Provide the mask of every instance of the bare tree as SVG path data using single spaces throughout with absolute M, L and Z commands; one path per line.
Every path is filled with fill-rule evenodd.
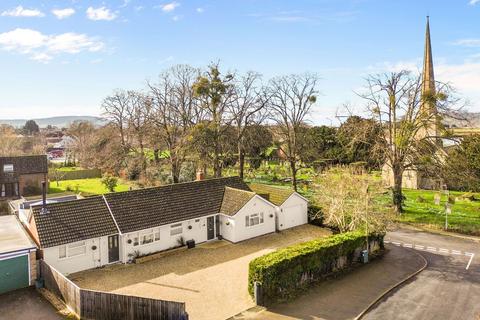
M 364 172 L 358 172 L 358 168 L 348 167 L 333 167 L 325 172 L 323 175 L 316 179 L 313 187 L 314 193 L 313 200 L 321 209 L 323 219 L 325 224 L 342 232 L 364 229 L 367 233 L 374 232 L 385 232 L 388 225 L 392 220 L 391 209 L 383 205 L 382 200 L 383 189 L 380 182 L 371 175 Z
M 102 103 L 103 114 L 109 121 L 112 124 L 117 128 L 121 138 L 121 144 L 127 154 L 129 147 L 127 142 L 128 116 L 127 110 L 129 109 L 129 101 L 130 97 L 128 93 L 124 90 L 115 90 L 113 94 L 105 98 Z
M 152 106 L 151 99 L 141 92 L 135 91 L 127 91 L 128 101 L 126 109 L 128 128 L 132 133 L 135 138 L 138 148 L 134 148 L 137 154 L 139 154 L 141 162 L 142 172 L 146 177 L 147 161 L 146 163 L 145 147 L 149 126 L 151 107 Z
M 230 123 L 226 117 L 228 107 L 232 102 L 235 97 L 235 92 L 233 84 L 234 78 L 234 74 L 228 73 L 222 77 L 219 68 L 219 63 L 212 63 L 204 73 L 199 77 L 193 86 L 195 95 L 200 101 L 201 106 L 207 113 L 208 118 L 206 124 L 208 125 L 202 129 L 209 131 L 209 139 L 213 146 L 213 155 L 212 153 L 213 168 L 215 177 L 221 177 L 222 171 L 222 162 L 223 150 L 222 141 Z
M 275 128 L 279 132 L 274 132 L 278 137 L 280 150 L 284 153 L 290 165 L 293 189 L 297 191 L 297 163 L 300 159 L 300 154 L 301 137 L 304 131 L 306 119 L 311 109 L 312 105 L 316 102 L 318 93 L 317 84 L 319 79 L 316 74 L 306 73 L 305 74 L 284 76 L 275 78 L 270 81 L 269 90 L 269 104 L 272 114 L 272 119 L 276 124 Z
M 265 107 L 268 101 L 268 94 L 261 83 L 261 75 L 258 73 L 249 71 L 235 84 L 235 98 L 229 106 L 229 111 L 232 117 L 232 124 L 235 128 L 236 134 L 236 138 L 239 166 L 239 175 L 243 180 L 244 174 L 245 152 L 245 134 L 248 127 L 252 125 L 261 123 L 265 118 L 266 113 L 261 111 L 266 109 Z
M 451 90 L 448 85 L 437 83 L 437 88 L 434 93 L 422 92 L 422 76 L 413 76 L 407 71 L 403 71 L 367 77 L 366 93 L 359 95 L 368 102 L 367 108 L 375 124 L 380 124 L 384 133 L 379 135 L 377 141 L 375 141 L 376 151 L 384 155 L 386 160 L 386 164 L 393 172 L 393 203 L 397 212 L 402 212 L 402 187 L 403 173 L 407 170 L 417 168 L 428 160 L 430 165 L 440 165 L 443 161 L 445 155 L 442 151 L 440 139 L 445 131 L 440 122 L 442 115 L 450 111 L 450 106 L 456 102 L 448 94 Z
M 191 129 L 202 117 L 202 111 L 198 106 L 198 102 L 194 96 L 193 85 L 198 77 L 199 73 L 198 69 L 185 65 L 177 65 L 160 74 L 158 84 L 148 83 L 149 93 L 152 98 L 152 111 L 150 115 L 151 121 L 155 129 L 156 135 L 169 152 L 169 160 L 172 179 L 175 184 L 179 181 L 181 166 L 185 162 L 191 135 Z

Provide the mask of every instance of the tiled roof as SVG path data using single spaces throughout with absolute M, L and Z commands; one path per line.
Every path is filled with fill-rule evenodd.
M 27 174 L 42 173 L 48 173 L 48 164 L 46 155 L 36 155 L 32 156 L 28 156 L 6 157 L 0 157 L 0 176 L 6 175 L 3 171 L 4 165 L 13 164 L 14 170 L 15 175 Z
M 233 188 L 229 187 L 225 187 L 225 190 L 221 207 L 219 212 L 228 215 L 232 216 L 236 214 L 247 202 L 255 196 L 255 193 L 253 192 Z
M 250 189 L 254 192 L 261 196 L 272 203 L 278 206 L 282 205 L 294 192 L 294 190 L 290 189 L 261 184 L 249 184 Z
M 58 203 L 47 204 L 48 213 L 44 214 L 40 214 L 41 206 L 36 206 L 32 207 L 40 242 L 42 248 L 46 248 L 102 236 L 117 234 L 118 231 L 102 196 L 88 198 Z
M 228 187 L 250 191 L 247 185 L 238 177 L 228 177 L 168 185 L 164 186 L 130 191 L 106 194 L 105 197 L 120 229 L 122 233 L 126 233 L 172 223 L 196 218 L 208 215 L 219 213 L 221 208 L 224 195 L 225 187 Z

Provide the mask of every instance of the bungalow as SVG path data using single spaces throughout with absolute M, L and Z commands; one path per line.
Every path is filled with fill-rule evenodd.
M 234 243 L 276 231 L 276 215 L 280 212 L 286 217 L 290 206 L 283 209 L 254 192 L 239 177 L 231 177 L 197 181 L 109 194 L 59 203 L 46 203 L 39 206 L 33 206 L 30 219 L 26 224 L 42 251 L 44 260 L 61 272 L 67 274 L 118 262 L 126 263 L 139 255 L 144 255 L 176 247 L 190 240 L 199 243 L 222 238 Z M 306 201 L 305 203 L 305 219 L 293 219 L 297 223 L 306 221 Z

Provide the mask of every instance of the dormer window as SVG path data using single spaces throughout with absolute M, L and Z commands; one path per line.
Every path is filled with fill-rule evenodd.
M 12 173 L 14 172 L 14 168 L 13 164 L 4 164 L 3 168 L 3 172 L 6 173 Z

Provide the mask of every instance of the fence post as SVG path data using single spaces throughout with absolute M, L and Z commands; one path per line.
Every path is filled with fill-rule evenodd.
M 262 284 L 256 281 L 254 283 L 254 296 L 255 304 L 259 306 L 264 306 L 263 295 Z

